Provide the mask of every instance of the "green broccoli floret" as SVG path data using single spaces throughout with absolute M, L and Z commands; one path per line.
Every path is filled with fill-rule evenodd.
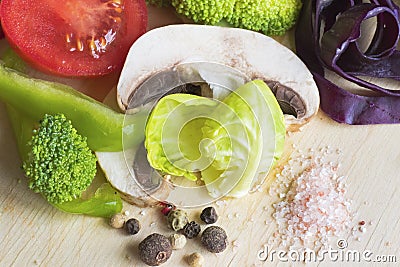
M 172 0 L 171 2 L 175 9 L 177 13 L 185 16 L 191 19 L 197 23 L 201 23 L 210 25 L 214 25 L 218 23 L 223 19 L 229 17 L 233 13 L 234 5 L 236 0 L 204 0 L 200 1 L 196 0 Z
M 174 6 L 178 14 L 183 15 L 191 19 L 197 23 L 215 25 L 225 21 L 232 26 L 262 32 L 267 35 L 282 35 L 295 24 L 302 6 L 301 0 L 204 0 L 200 1 L 192 0 L 171 0 L 172 6 Z
M 62 114 L 52 115 L 46 114 L 40 122 L 39 128 L 33 131 L 32 140 L 28 143 L 31 149 L 26 160 L 24 161 L 23 166 L 26 175 L 29 179 L 29 187 L 34 191 L 41 194 L 51 203 L 58 204 L 79 198 L 84 190 L 90 185 L 96 173 L 96 157 L 88 147 L 85 137 L 80 136 L 69 120 Z

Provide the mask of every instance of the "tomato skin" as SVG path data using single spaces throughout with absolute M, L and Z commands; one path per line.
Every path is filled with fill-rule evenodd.
M 42 71 L 60 76 L 77 77 L 91 77 L 102 76 L 122 69 L 125 59 L 130 47 L 136 39 L 146 32 L 147 24 L 147 8 L 144 0 L 66 0 L 62 1 L 56 0 L 0 0 L 0 10 L 1 24 L 6 38 L 10 44 L 20 56 L 34 67 Z
M 0 25 L 0 39 L 3 39 L 4 37 L 3 28 L 2 30 L 1 24 Z M 0 17 L 0 23 L 1 23 L 1 15 Z M 1 2 L 0 0 L 0 4 L 1 6 Z

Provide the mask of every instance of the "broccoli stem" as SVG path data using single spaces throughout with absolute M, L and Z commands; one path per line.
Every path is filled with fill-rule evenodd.
M 139 144 L 144 138 L 144 129 L 147 116 L 146 112 L 126 116 L 113 110 L 105 105 L 85 95 L 66 85 L 30 78 L 21 73 L 11 69 L 0 63 L 0 99 L 19 112 L 24 119 L 34 122 L 38 122 L 46 114 L 53 114 L 62 113 L 69 119 L 80 134 L 87 137 L 88 144 L 91 149 L 95 151 L 122 151 L 125 145 L 133 146 Z

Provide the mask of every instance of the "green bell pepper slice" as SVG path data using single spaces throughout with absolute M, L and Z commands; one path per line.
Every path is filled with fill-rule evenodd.
M 98 101 L 77 91 L 71 87 L 66 85 L 32 78 L 10 68 L 6 67 L 4 63 L 0 63 L 0 100 L 11 106 L 19 112 L 25 117 L 32 119 L 32 121 L 38 121 L 46 114 L 53 114 L 62 113 L 70 120 L 79 133 L 87 138 L 89 147 L 94 151 L 122 151 L 125 145 L 134 146 L 144 140 L 144 131 L 147 113 L 138 113 L 130 115 L 126 115 L 118 112 Z

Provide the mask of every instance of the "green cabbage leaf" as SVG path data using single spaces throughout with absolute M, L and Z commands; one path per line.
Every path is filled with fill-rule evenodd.
M 178 176 L 183 176 L 193 181 L 199 178 L 203 180 L 210 195 L 215 198 L 224 196 L 241 197 L 249 193 L 252 187 L 258 183 L 261 183 L 282 153 L 285 137 L 285 127 L 283 114 L 274 95 L 268 86 L 262 80 L 255 80 L 241 86 L 221 101 L 187 94 L 172 94 L 161 99 L 154 108 L 147 122 L 145 144 L 150 165 L 163 173 Z

